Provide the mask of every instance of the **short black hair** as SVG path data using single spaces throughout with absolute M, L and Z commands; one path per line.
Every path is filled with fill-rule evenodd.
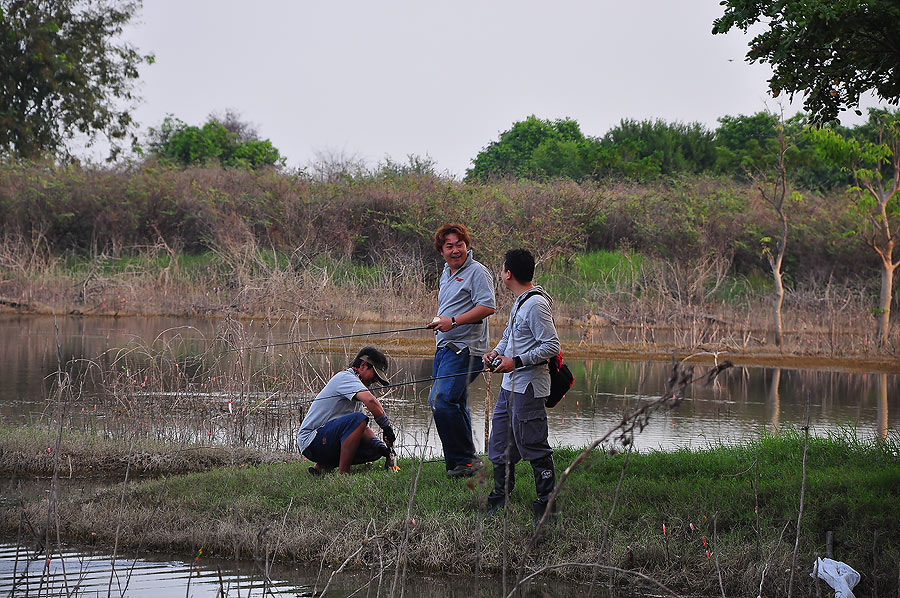
M 533 280 L 535 268 L 535 261 L 531 252 L 523 248 L 508 250 L 504 258 L 504 269 L 510 272 L 519 283 L 524 284 L 531 282 Z
M 383 352 L 372 346 L 366 346 L 360 350 L 351 364 L 350 367 L 356 368 L 360 367 L 362 363 L 367 362 L 381 370 L 385 371 L 387 370 L 388 362 L 387 358 Z M 365 360 L 361 359 L 365 356 Z

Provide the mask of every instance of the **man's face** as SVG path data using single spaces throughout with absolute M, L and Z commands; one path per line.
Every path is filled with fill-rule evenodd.
M 452 232 L 445 235 L 441 249 L 441 253 L 447 264 L 449 265 L 450 269 L 455 271 L 461 267 L 467 258 L 467 252 L 468 248 L 465 242 L 459 238 L 457 234 Z
M 358 371 L 358 375 L 362 383 L 367 387 L 377 380 L 377 378 L 374 370 L 369 364 L 365 362 L 359 365 Z

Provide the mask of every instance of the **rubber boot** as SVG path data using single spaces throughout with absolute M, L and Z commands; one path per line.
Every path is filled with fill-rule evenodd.
M 505 506 L 507 494 L 511 494 L 515 484 L 515 467 L 509 467 L 505 464 L 493 464 L 494 488 L 487 498 L 487 511 L 486 515 L 490 517 L 495 515 Z M 508 482 L 508 493 L 504 489 Z M 509 470 L 509 480 L 505 479 Z
M 544 515 L 550 496 L 554 489 L 556 480 L 554 463 L 551 454 L 531 462 L 535 481 L 537 499 L 533 502 L 534 520 L 535 527 L 538 524 Z M 555 506 L 548 521 L 552 521 L 555 517 L 556 511 Z

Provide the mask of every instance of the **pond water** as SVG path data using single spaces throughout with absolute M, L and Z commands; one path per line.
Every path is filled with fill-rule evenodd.
M 284 564 L 227 561 L 208 558 L 202 554 L 191 559 L 184 556 L 154 553 L 114 555 L 86 547 L 65 547 L 61 550 L 52 550 L 49 563 L 44 552 L 34 551 L 12 543 L 0 543 L 0 596 L 88 598 L 96 597 L 163 598 L 245 598 L 275 596 L 341 598 L 391 596 L 395 570 L 375 571 L 343 571 L 333 576 L 328 569 L 290 567 Z M 431 598 L 492 598 L 504 596 L 502 581 L 492 577 L 435 575 L 415 573 L 403 580 L 403 591 L 405 596 Z M 589 595 L 587 586 L 541 580 L 524 586 L 523 597 L 558 598 Z
M 139 430 L 144 435 L 186 442 L 225 442 L 289 451 L 308 401 L 334 372 L 345 367 L 358 347 L 370 342 L 390 352 L 399 337 L 429 340 L 429 330 L 342 340 L 322 352 L 319 345 L 281 346 L 258 351 L 230 352 L 215 338 L 234 337 L 237 327 L 241 346 L 286 342 L 290 339 L 358 333 L 378 327 L 325 322 L 266 325 L 169 318 L 63 318 L 55 325 L 52 318 L 0 318 L 0 422 L 39 422 L 55 417 L 54 389 L 59 362 L 72 374 L 77 392 L 66 400 L 63 414 L 70 426 L 110 432 Z M 884 436 L 900 422 L 900 375 L 754 367 L 736 367 L 725 371 L 713 386 L 691 385 L 680 408 L 657 415 L 636 439 L 636 449 L 671 449 L 745 440 L 778 427 L 803 425 L 808 408 L 812 429 L 819 435 L 851 426 L 860 437 Z M 548 413 L 553 446 L 584 446 L 605 434 L 626 411 L 660 395 L 671 366 L 663 362 L 566 359 L 577 380 L 563 401 Z M 398 387 L 381 396 L 392 418 L 401 430 L 401 452 L 440 456 L 440 443 L 430 426 L 429 381 Z M 499 388 L 499 376 L 481 375 L 470 385 L 469 404 L 478 449 L 484 449 L 485 419 Z M 393 382 L 427 379 L 431 374 L 431 358 L 393 358 L 391 370 Z M 561 331 L 575 338 L 579 331 Z

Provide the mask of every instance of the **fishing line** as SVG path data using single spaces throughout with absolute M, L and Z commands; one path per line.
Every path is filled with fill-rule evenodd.
M 381 331 L 373 331 L 361 333 L 356 333 L 314 338 L 276 343 L 266 344 L 244 347 L 238 347 L 227 349 L 226 352 L 230 352 L 246 350 L 266 348 L 299 344 L 310 343 L 359 337 L 389 334 L 429 329 L 427 325 L 406 328 Z

